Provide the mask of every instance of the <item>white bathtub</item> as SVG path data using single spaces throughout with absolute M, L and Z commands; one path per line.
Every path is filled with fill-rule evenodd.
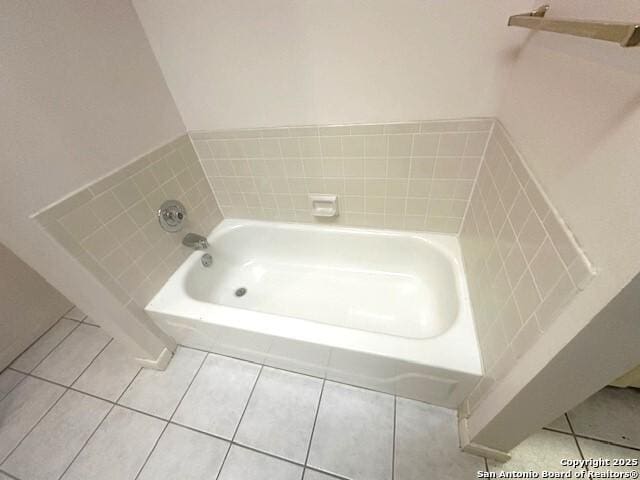
M 194 252 L 179 268 L 145 308 L 151 317 L 181 344 L 239 357 L 269 365 L 349 383 L 453 408 L 458 406 L 482 375 L 481 364 L 457 239 L 449 235 L 414 233 L 227 219 L 208 236 L 213 265 L 205 269 L 200 260 L 204 252 Z M 247 290 L 243 296 L 235 296 L 239 287 Z

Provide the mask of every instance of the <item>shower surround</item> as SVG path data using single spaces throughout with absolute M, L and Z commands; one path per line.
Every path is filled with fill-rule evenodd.
M 468 285 L 476 332 L 485 375 L 463 404 L 463 412 L 469 412 L 524 352 L 528 349 L 593 275 L 592 267 L 496 119 L 486 118 L 357 125 L 307 126 L 192 132 L 130 163 L 34 215 L 43 228 L 91 272 L 132 312 L 149 322 L 143 309 L 159 289 L 197 256 L 180 245 L 181 235 L 162 233 L 154 215 L 161 202 L 174 197 L 187 205 L 189 223 L 185 230 L 208 235 L 226 217 L 240 223 L 261 220 L 329 225 L 394 230 L 409 239 L 412 232 L 449 235 L 451 241 L 458 242 L 465 274 L 463 300 Z M 337 194 L 341 215 L 331 219 L 315 219 L 310 213 L 308 193 Z M 456 344 L 446 349 L 455 365 Z M 198 321 L 215 325 L 217 319 L 201 317 Z M 386 271 L 400 273 L 391 265 Z M 455 395 L 455 402 L 460 403 L 463 396 Z M 332 244 L 341 245 L 338 236 Z

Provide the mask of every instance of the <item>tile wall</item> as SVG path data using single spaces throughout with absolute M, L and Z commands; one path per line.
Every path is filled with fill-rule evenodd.
M 43 228 L 74 256 L 105 285 L 107 289 L 132 310 L 139 312 L 192 251 L 181 245 L 183 233 L 191 231 L 206 235 L 223 219 L 188 136 L 184 135 L 99 180 L 37 214 L 36 218 Z M 161 203 L 168 199 L 178 199 L 185 205 L 188 214 L 185 227 L 182 232 L 174 234 L 163 232 L 158 223 L 156 213 Z
M 460 241 L 486 375 L 468 399 L 471 409 L 553 322 L 561 308 L 584 287 L 594 272 L 569 230 L 549 203 L 499 122 L 490 118 L 461 120 L 339 126 L 324 126 L 197 132 L 186 135 L 129 164 L 37 214 L 38 222 L 133 311 L 138 313 L 191 251 L 180 245 L 182 236 L 161 231 L 154 212 L 165 199 L 176 198 L 185 204 L 189 213 L 185 230 L 208 234 L 225 217 L 311 222 L 308 193 L 333 193 L 339 195 L 340 213 L 335 224 L 460 233 Z
M 340 214 L 335 224 L 458 233 L 462 222 L 493 121 L 489 119 L 469 119 L 464 120 L 359 125 L 292 127 L 202 132 L 192 132 L 191 136 L 221 209 L 225 217 L 288 221 L 311 222 L 308 193 L 338 194 Z
M 479 341 L 486 375 L 469 397 L 469 405 L 472 409 L 490 389 L 495 381 L 506 375 L 510 368 L 554 321 L 560 311 L 591 279 L 594 271 L 567 227 L 550 204 L 500 123 L 496 120 L 461 231 L 460 239 Z

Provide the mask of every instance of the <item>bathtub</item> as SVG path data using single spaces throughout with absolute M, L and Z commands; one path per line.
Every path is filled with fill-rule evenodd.
M 294 371 L 352 384 L 452 408 L 458 407 L 482 376 L 481 362 L 457 238 L 449 235 L 226 219 L 208 235 L 213 264 L 206 268 L 201 261 L 203 250 L 192 253 L 145 308 L 154 321 L 181 344 Z

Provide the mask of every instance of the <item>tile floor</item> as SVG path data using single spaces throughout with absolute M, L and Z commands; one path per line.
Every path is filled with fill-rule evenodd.
M 497 465 L 458 451 L 455 412 L 422 403 L 188 348 L 180 347 L 166 372 L 142 369 L 130 360 L 125 351 L 77 309 L 69 312 L 0 375 L 0 479 L 38 480 L 53 479 L 119 479 L 316 480 L 407 480 L 476 478 L 479 470 L 545 469 L 559 470 L 559 459 L 607 456 L 637 458 L 640 451 L 640 401 L 636 392 L 607 389 L 515 448 L 511 462 Z

